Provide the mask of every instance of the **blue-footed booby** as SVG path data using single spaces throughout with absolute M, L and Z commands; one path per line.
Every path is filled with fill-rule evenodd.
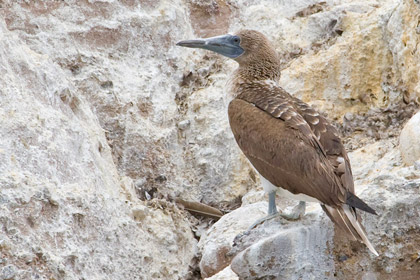
M 230 126 L 239 147 L 259 173 L 263 186 L 269 197 L 268 216 L 281 215 L 289 219 L 296 219 L 302 216 L 305 210 L 305 201 L 318 201 L 331 220 L 353 239 L 363 242 L 374 255 L 378 254 L 368 239 L 356 208 L 374 214 L 374 210 L 355 195 L 353 178 L 349 159 L 337 131 L 331 123 L 309 105 L 286 92 L 278 83 L 280 76 L 280 58 L 272 45 L 262 33 L 252 30 L 242 30 L 233 35 L 229 34 L 210 38 L 180 41 L 176 45 L 185 47 L 206 49 L 235 60 L 239 65 L 232 78 L 232 90 L 233 100 L 229 103 L 228 112 Z M 275 202 L 275 192 L 300 200 L 294 212 L 288 215 L 278 213 Z

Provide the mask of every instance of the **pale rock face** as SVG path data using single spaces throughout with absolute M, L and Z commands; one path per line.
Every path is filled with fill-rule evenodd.
M 417 50 L 420 43 L 420 24 L 419 20 L 420 10 L 420 5 L 418 1 L 413 1 L 405 0 L 396 2 L 395 9 L 391 10 L 389 19 L 386 25 L 386 37 L 393 59 L 392 63 L 393 69 L 392 74 L 404 92 L 404 97 L 406 101 L 414 100 L 420 105 L 420 70 L 417 63 L 420 59 L 420 52 Z
M 67 7 L 55 1 L 45 10 L 42 6 L 49 6 L 47 2 L 39 2 L 39 9 L 24 3 L 1 3 L 8 11 L 0 23 L 0 104 L 0 159 L 0 210 L 1 278 L 6 279 L 184 279 L 189 275 L 189 267 L 196 253 L 196 242 L 183 212 L 169 202 L 156 200 L 147 204 L 137 199 L 131 179 L 122 179 L 112 158 L 111 150 L 97 116 L 90 106 L 68 69 L 63 69 L 59 64 L 67 60 L 56 56 L 75 54 L 76 48 L 69 48 L 67 54 L 54 36 L 71 42 L 70 38 L 57 33 L 61 28 L 66 31 L 60 19 L 71 18 L 76 21 L 80 15 L 73 10 L 74 18 Z M 45 12 L 45 17 L 36 17 Z M 30 18 L 30 9 L 34 13 Z
M 27 4 L 11 1 L 4 4 L 5 20 L 8 28 L 27 42 L 27 46 L 38 54 L 47 56 L 63 69 L 63 74 L 75 88 L 77 95 L 85 99 L 94 112 L 104 130 L 119 172 L 132 178 L 140 197 L 176 197 L 213 203 L 232 200 L 246 192 L 253 184 L 248 175 L 249 169 L 246 161 L 237 161 L 240 152 L 236 147 L 227 123 L 224 102 L 226 80 L 229 70 L 210 80 L 217 81 L 212 88 L 208 77 L 221 69 L 220 58 L 202 61 L 203 54 L 188 52 L 174 45 L 179 39 L 194 37 L 192 28 L 189 22 L 189 6 L 181 1 L 97 1 L 60 3 L 56 2 L 32 2 Z M 183 129 L 176 124 L 186 120 L 192 125 Z M 200 4 L 193 4 L 193 12 L 199 13 Z M 203 89 L 203 95 L 192 94 L 199 89 Z
M 309 203 L 308 212 L 302 220 L 295 222 L 290 222 L 280 218 L 268 221 L 247 232 L 248 227 L 256 221 L 266 215 L 267 204 L 259 202 L 244 206 L 226 215 L 215 224 L 201 240 L 199 246 L 202 252 L 202 258 L 200 264 L 202 275 L 211 276 L 220 271 L 230 264 L 233 271 L 242 279 L 254 279 L 255 275 L 269 279 L 305 279 L 310 275 L 315 279 L 322 279 L 327 271 L 334 271 L 334 263 L 330 254 L 327 253 L 331 250 L 328 244 L 332 242 L 332 227 L 331 223 L 317 204 Z
M 412 165 L 418 160 L 420 160 L 420 113 L 415 114 L 406 124 L 401 132 L 399 142 L 399 146 L 402 157 L 404 163 L 408 165 Z
M 373 9 L 367 2 L 365 8 L 355 11 L 348 6 L 336 10 L 337 16 L 337 30 L 344 31 L 341 36 L 329 39 L 336 42 L 328 48 L 312 51 L 292 62 L 292 66 L 283 71 L 280 83 L 287 90 L 294 93 L 305 101 L 312 101 L 320 109 L 328 112 L 330 118 L 341 118 L 343 112 L 356 112 L 366 110 L 367 106 L 385 106 L 391 101 L 382 88 L 382 83 L 386 83 L 385 76 L 392 59 L 383 37 L 382 22 L 383 10 Z M 315 100 L 326 100 L 326 103 L 315 102 Z
M 253 28 L 267 34 L 281 54 L 284 67 L 280 84 L 291 93 L 313 104 L 339 122 L 346 113 L 358 114 L 373 108 L 384 108 L 401 100 L 419 102 L 419 1 L 321 1 L 310 0 L 288 1 L 180 1 L 91 0 L 87 1 L 7 1 L 0 2 L 0 222 L 1 276 L 5 279 L 28 279 L 32 277 L 64 279 L 195 279 L 197 249 L 188 214 L 170 201 L 175 197 L 217 205 L 245 196 L 243 205 L 264 200 L 261 192 L 246 193 L 260 184 L 254 171 L 235 144 L 227 120 L 227 83 L 236 63 L 209 52 L 176 47 L 174 43 L 183 39 L 212 36 L 245 28 Z M 342 241 L 335 235 L 334 248 L 319 255 L 316 261 L 325 261 L 338 279 L 393 277 L 399 279 L 417 270 L 419 219 L 418 168 L 402 167 L 402 158 L 392 138 L 355 150 L 351 155 L 358 194 L 380 212 L 380 216 L 363 216 L 369 236 L 382 256 L 373 260 L 363 246 Z M 232 256 L 215 257 L 220 248 L 230 248 L 234 236 L 255 220 L 250 217 L 265 215 L 266 207 L 249 214 L 235 217 L 235 221 L 217 223 L 200 241 L 202 276 L 217 273 L 214 279 L 237 279 L 229 266 Z M 268 235 L 262 243 L 249 242 L 241 258 L 251 260 L 270 244 L 290 242 L 289 234 Z M 309 222 L 323 223 L 325 216 L 307 217 L 307 234 L 296 235 L 303 239 L 315 233 Z M 318 234 L 320 245 L 333 237 L 330 229 Z M 302 222 L 288 224 L 291 230 L 301 228 Z M 244 269 L 257 265 L 251 261 Z M 288 274 L 293 267 L 284 267 Z M 211 265 L 210 258 L 218 260 Z

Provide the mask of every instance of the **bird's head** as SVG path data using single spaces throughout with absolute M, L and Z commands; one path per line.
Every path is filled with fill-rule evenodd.
M 232 59 L 239 63 L 240 68 L 249 72 L 251 76 L 261 75 L 261 78 L 279 78 L 280 65 L 279 56 L 270 42 L 262 33 L 254 30 L 241 30 L 233 35 L 229 34 L 208 38 L 181 41 L 176 44 L 179 46 L 193 48 L 199 48 L 209 50 L 215 52 Z

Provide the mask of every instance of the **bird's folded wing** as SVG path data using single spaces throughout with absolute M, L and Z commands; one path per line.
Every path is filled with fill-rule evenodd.
M 354 185 L 349 158 L 338 134 L 337 130 L 323 115 L 319 113 L 306 103 L 295 97 L 291 97 L 291 101 L 299 114 L 304 118 L 319 141 L 324 149 L 330 162 L 335 168 L 335 172 L 340 178 L 345 189 L 354 194 Z M 279 88 L 279 91 L 284 91 L 283 89 Z
M 324 150 L 304 119 L 287 100 L 271 95 L 255 94 L 245 95 L 241 94 L 229 104 L 229 118 L 231 127 L 236 140 L 241 149 L 261 175 L 275 185 L 286 189 L 295 194 L 302 193 L 315 198 L 324 203 L 331 206 L 337 206 L 345 201 L 344 191 L 337 177 L 334 173 L 334 169 L 328 160 Z

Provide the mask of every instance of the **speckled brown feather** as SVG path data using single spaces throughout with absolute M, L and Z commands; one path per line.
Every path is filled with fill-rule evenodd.
M 310 106 L 298 98 L 292 97 L 292 102 L 294 103 L 297 110 L 303 117 L 311 128 L 313 132 L 324 148 L 328 158 L 334 168 L 334 171 L 341 179 L 344 189 L 348 190 L 352 193 L 354 193 L 354 184 L 349 159 L 336 129 L 329 121 Z

